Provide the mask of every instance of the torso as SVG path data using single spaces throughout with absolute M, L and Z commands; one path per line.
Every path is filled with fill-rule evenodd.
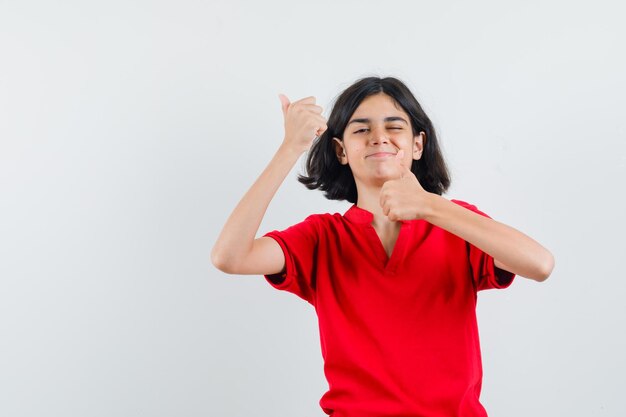
M 482 378 L 480 347 L 475 313 L 477 289 L 494 288 L 495 277 L 489 271 L 490 259 L 478 249 L 471 249 L 464 240 L 423 220 L 393 223 L 375 222 L 372 213 L 354 206 L 343 215 L 316 215 L 282 232 L 277 231 L 269 233 L 286 249 L 289 275 L 275 287 L 295 294 L 313 304 L 318 319 L 325 374 L 330 387 L 318 403 L 327 414 L 349 417 L 392 415 L 445 415 L 488 416 L 479 400 Z

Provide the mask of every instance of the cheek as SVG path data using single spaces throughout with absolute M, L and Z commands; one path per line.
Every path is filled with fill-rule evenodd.
M 366 148 L 363 144 L 352 142 L 344 143 L 344 144 L 347 154 L 353 155 L 357 154 L 361 152 Z
M 417 148 L 414 141 L 412 137 L 403 137 L 402 140 L 402 146 L 406 148 L 404 149 L 408 149 L 412 151 L 410 152 L 414 152 Z

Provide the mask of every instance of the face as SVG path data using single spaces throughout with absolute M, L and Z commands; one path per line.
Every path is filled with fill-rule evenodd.
M 398 178 L 400 173 L 396 160 L 396 154 L 400 149 L 404 150 L 403 165 L 410 169 L 412 161 L 421 158 L 426 133 L 422 132 L 417 136 L 413 135 L 410 119 L 401 107 L 388 95 L 381 93 L 365 98 L 350 118 L 343 135 L 343 141 L 334 138 L 337 156 L 341 164 L 350 166 L 357 184 L 380 186 L 387 180 Z

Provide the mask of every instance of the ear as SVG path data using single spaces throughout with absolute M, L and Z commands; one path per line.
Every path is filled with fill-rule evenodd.
M 426 140 L 426 136 L 425 132 L 421 131 L 419 134 L 414 137 L 413 148 L 413 153 L 412 158 L 415 160 L 419 160 L 421 157 L 423 152 L 424 146 Z
M 340 164 L 345 165 L 348 163 L 348 162 L 345 150 L 343 143 L 339 138 L 333 137 L 333 141 L 335 142 L 335 152 Z

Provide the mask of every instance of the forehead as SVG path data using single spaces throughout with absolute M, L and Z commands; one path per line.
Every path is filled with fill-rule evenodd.
M 363 100 L 357 108 L 350 119 L 359 118 L 368 118 L 373 120 L 378 119 L 383 119 L 390 116 L 404 116 L 408 121 L 408 116 L 404 110 L 389 96 L 383 93 L 377 93 L 379 94 L 372 95 Z

